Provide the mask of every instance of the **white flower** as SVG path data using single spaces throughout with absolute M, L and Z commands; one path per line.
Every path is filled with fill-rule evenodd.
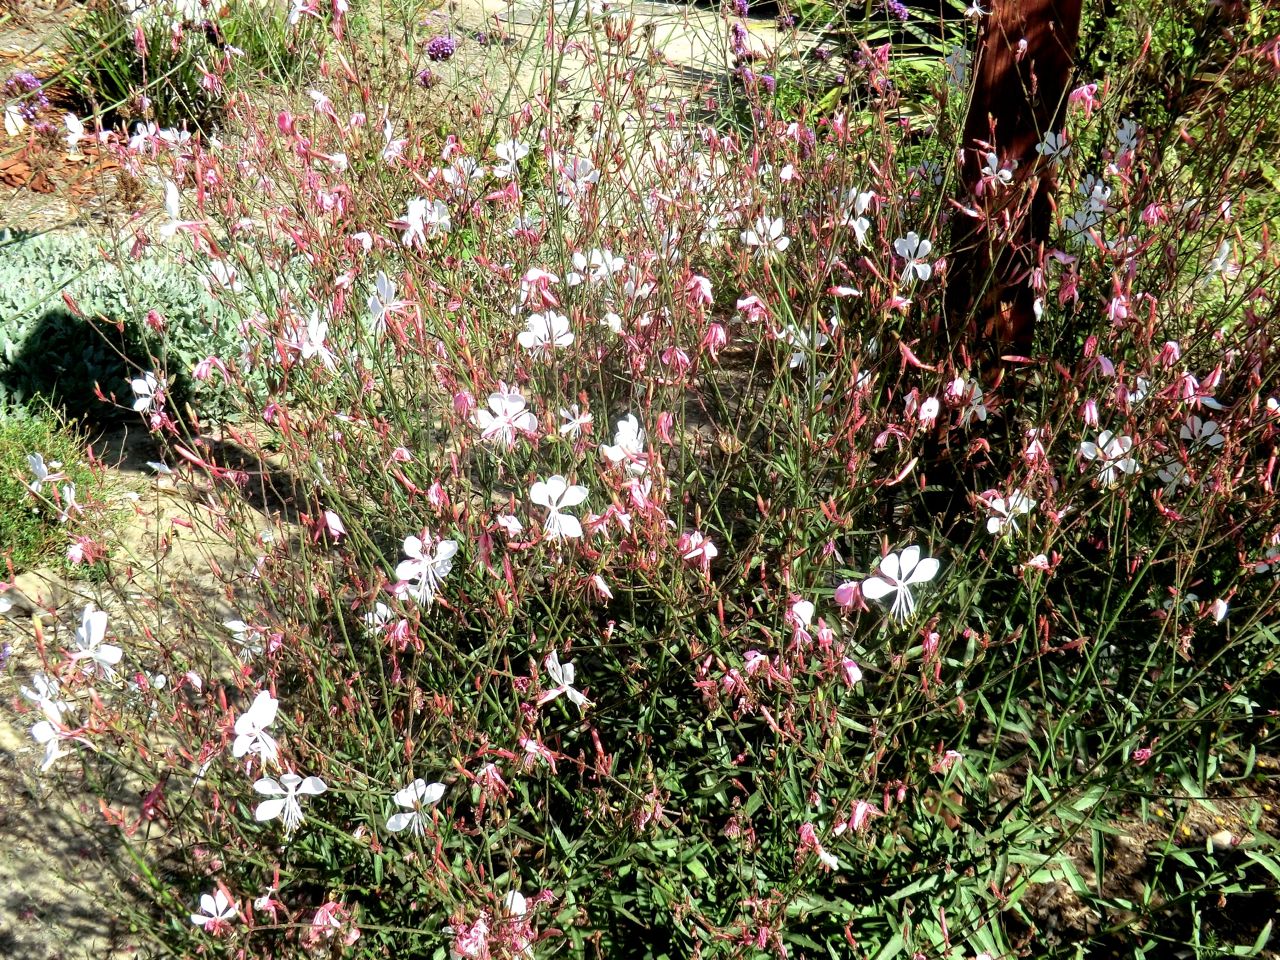
M 568 274 L 567 281 L 571 287 L 585 282 L 596 284 L 604 282 L 623 269 L 626 263 L 622 257 L 616 257 L 608 249 L 594 248 L 586 254 L 574 253 L 571 258 L 575 270 Z
M 988 415 L 988 410 L 984 402 L 984 393 L 977 381 L 970 381 L 958 376 L 952 384 L 951 389 L 952 395 L 959 398 L 963 404 L 960 414 L 960 426 L 967 426 L 972 420 L 976 419 L 981 422 L 985 422 Z
M 981 171 L 982 176 L 986 179 L 995 187 L 1001 187 L 1008 186 L 1013 180 L 1013 168 L 1001 167 L 997 153 L 986 151 L 983 155 L 985 163 Z
M 1133 447 L 1133 439 L 1127 436 L 1116 436 L 1109 430 L 1099 434 L 1096 442 L 1085 441 L 1080 444 L 1080 454 L 1088 460 L 1099 460 L 1099 481 L 1104 486 L 1113 486 L 1119 481 L 1121 474 L 1134 474 L 1138 469 L 1138 462 L 1128 455 Z
M 643 475 L 647 467 L 646 446 L 646 434 L 639 421 L 633 413 L 616 422 L 614 441 L 612 445 L 601 444 L 600 450 L 603 456 L 613 464 L 626 463 L 630 473 L 635 476 Z
M 422 605 L 430 605 L 450 570 L 459 545 L 454 539 L 442 539 L 436 544 L 434 554 L 430 553 L 428 545 L 419 536 L 409 535 L 403 542 L 402 549 L 408 559 L 400 562 L 395 571 L 397 579 L 406 584 L 406 592 Z
M 788 324 L 780 338 L 795 349 L 789 359 L 789 368 L 795 369 L 804 365 L 812 354 L 829 343 L 829 337 L 820 329 L 815 330 L 815 334 L 811 339 L 809 331 L 801 329 L 794 324 Z
M 257 793 L 273 798 L 261 802 L 254 811 L 255 820 L 263 822 L 282 817 L 286 834 L 291 834 L 304 820 L 299 796 L 315 796 L 325 792 L 328 786 L 319 778 L 314 776 L 304 778 L 291 772 L 282 775 L 278 780 L 271 778 L 261 778 L 254 783 L 254 788 Z
M 251 753 L 260 757 L 263 764 L 276 762 L 278 755 L 278 746 L 276 740 L 265 730 L 275 722 L 278 709 L 278 702 L 268 691 L 264 690 L 259 692 L 248 710 L 237 719 L 234 726 L 235 738 L 232 749 L 233 756 L 239 758 Z
M 41 490 L 43 483 L 48 482 L 52 483 L 66 478 L 63 474 L 56 471 L 63 465 L 58 461 L 46 461 L 41 453 L 37 452 L 27 456 L 29 467 L 36 479 L 28 485 L 30 490 L 34 493 L 39 494 Z
M 543 313 L 534 313 L 529 317 L 525 330 L 518 335 L 517 340 L 520 345 L 534 354 L 549 354 L 556 348 L 569 347 L 575 340 L 567 317 L 551 310 Z
M 135 396 L 133 410 L 140 412 L 150 410 L 153 405 L 161 400 L 163 395 L 163 385 L 153 372 L 146 372 L 143 377 L 133 379 L 129 382 Z
M 20 687 L 21 694 L 41 711 L 45 718 L 32 725 L 30 732 L 34 740 L 45 748 L 45 755 L 40 771 L 46 772 L 61 754 L 60 745 L 67 735 L 64 729 L 63 715 L 72 709 L 72 705 L 61 697 L 58 681 L 42 672 L 32 674 L 32 687 Z
M 1208 266 L 1208 271 L 1205 281 L 1209 281 L 1216 276 L 1221 276 L 1225 281 L 1238 275 L 1241 269 L 1231 256 L 1231 244 L 1229 239 L 1223 239 Z
M 405 303 L 396 299 L 397 288 L 393 281 L 380 269 L 375 276 L 375 293 L 368 296 L 367 305 L 372 327 L 375 334 L 381 334 L 386 329 L 386 316 L 404 307 Z
M 1120 155 L 1136 150 L 1138 143 L 1139 131 L 1136 121 L 1131 118 L 1124 118 L 1115 132 Z
M 1036 146 L 1037 153 L 1055 163 L 1067 157 L 1070 153 L 1070 148 L 1065 133 L 1050 132 L 1046 133 L 1044 140 Z
M 537 421 L 533 414 L 525 409 L 527 403 L 521 394 L 513 392 L 492 392 L 488 398 L 488 410 L 478 409 L 472 415 L 472 423 L 480 429 L 482 440 L 496 440 L 502 445 L 510 449 L 514 445 L 518 433 L 533 434 L 537 428 Z
M 442 178 L 455 193 L 463 193 L 473 180 L 478 180 L 484 177 L 486 173 L 485 168 L 479 165 L 475 159 L 463 156 L 458 158 L 451 166 L 442 172 Z
M 771 218 L 767 215 L 760 215 L 751 226 L 741 234 L 742 244 L 754 249 L 758 255 L 765 256 L 783 252 L 789 247 L 790 239 L 784 235 L 784 220 L 779 217 Z
M 1015 490 L 1006 497 L 996 497 L 986 501 L 988 508 L 995 514 L 987 520 L 986 528 L 990 534 L 997 536 L 1018 532 L 1017 517 L 1031 512 L 1038 502 L 1028 497 L 1020 490 Z
M 899 553 L 890 553 L 883 558 L 875 575 L 862 582 L 862 593 L 865 598 L 878 601 L 892 594 L 894 598 L 890 614 L 903 623 L 915 612 L 915 601 L 911 591 L 912 586 L 931 581 L 938 573 L 941 564 L 934 558 L 921 558 L 919 546 L 912 545 L 905 548 Z
M 394 814 L 388 819 L 386 826 L 389 831 L 394 833 L 410 828 L 413 833 L 421 835 L 425 832 L 424 807 L 434 806 L 440 801 L 446 790 L 446 785 L 437 782 L 428 784 L 425 780 L 419 778 L 393 795 L 394 802 L 405 811 Z
M 559 434 L 575 439 L 581 436 L 582 432 L 593 423 L 593 417 L 589 410 L 585 412 L 580 411 L 578 404 L 572 404 L 567 408 L 560 408 L 559 413 L 565 422 L 558 429 Z
M 864 192 L 852 187 L 847 193 L 842 204 L 843 212 L 840 224 L 853 230 L 858 246 L 865 246 L 866 234 L 870 226 L 870 220 L 863 215 L 876 195 L 871 192 Z
M 113 679 L 115 675 L 114 667 L 121 661 L 123 651 L 120 647 L 103 642 L 109 617 L 105 611 L 97 610 L 91 602 L 84 608 L 80 625 L 76 631 L 76 650 L 73 654 L 73 659 L 90 661 L 87 672 L 96 672 L 107 679 Z
M 437 199 L 428 204 L 427 199 L 420 197 L 415 197 L 408 201 L 406 213 L 395 223 L 402 231 L 402 244 L 407 247 L 421 246 L 428 239 L 450 231 L 452 226 L 448 207 L 441 201 Z
M 534 482 L 530 490 L 530 501 L 547 509 L 549 514 L 543 525 L 545 535 L 551 539 L 580 538 L 584 533 L 577 517 L 561 512 L 566 508 L 577 506 L 584 502 L 588 494 L 587 487 L 578 485 L 570 485 L 562 475 L 553 475 L 546 480 Z
M 493 167 L 493 175 L 499 179 L 511 179 L 517 175 L 519 162 L 530 153 L 529 146 L 517 140 L 509 139 L 495 144 L 493 151 L 501 162 Z
M 391 120 L 387 117 L 383 124 L 383 131 L 385 143 L 381 156 L 382 160 L 389 165 L 393 164 L 401 158 L 408 141 L 406 138 L 394 138 L 394 128 Z M 296 12 L 298 3 L 305 4 L 306 0 L 294 0 Z M 291 22 L 294 22 L 295 14 L 291 13 Z
M 237 908 L 230 901 L 222 890 L 216 890 L 213 895 L 207 894 L 201 895 L 200 906 L 201 913 L 194 913 L 190 914 L 191 923 L 205 929 L 236 918 L 238 914 Z
M 22 114 L 19 106 L 15 104 L 11 104 L 5 107 L 4 126 L 7 134 L 11 137 L 19 137 L 27 125 L 26 120 Z
M 930 254 L 932 247 L 931 240 L 921 239 L 914 231 L 910 232 L 894 241 L 894 251 L 905 261 L 902 275 L 904 281 L 911 281 L 914 276 L 925 282 L 931 277 L 932 267 L 925 259 Z
M 298 345 L 301 357 L 305 361 L 316 357 L 320 358 L 326 369 L 333 371 L 336 367 L 336 357 L 328 348 L 325 343 L 328 330 L 328 323 L 321 320 L 317 313 L 311 313 Z
M 581 711 L 592 703 L 575 686 L 576 671 L 573 662 L 561 664 L 558 657 L 558 652 L 553 650 L 544 661 L 544 667 L 555 686 L 540 697 L 538 703 L 544 704 L 563 694 Z
M 1217 423 L 1210 420 L 1205 420 L 1193 414 L 1180 429 L 1180 437 L 1184 440 L 1190 441 L 1192 447 L 1198 447 L 1202 446 L 1214 449 L 1223 445 L 1225 440 Z
M 1267 549 L 1263 560 L 1256 563 L 1253 569 L 1256 574 L 1263 574 L 1270 571 L 1276 574 L 1280 574 L 1280 546 L 1272 546 Z
M 1085 197 L 1088 209 L 1097 213 L 1101 213 L 1105 211 L 1112 194 L 1111 188 L 1097 175 L 1090 173 L 1085 176 L 1083 180 L 1078 186 L 1078 191 Z

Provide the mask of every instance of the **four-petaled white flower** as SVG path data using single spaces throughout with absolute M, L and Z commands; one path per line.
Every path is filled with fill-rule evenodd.
M 478 409 L 472 415 L 472 423 L 480 429 L 482 440 L 495 440 L 507 448 L 513 447 L 518 433 L 533 434 L 537 428 L 537 421 L 533 414 L 526 409 L 526 402 L 522 395 L 514 391 L 490 393 L 488 400 L 488 410 Z
M 148 411 L 163 399 L 163 385 L 153 372 L 147 372 L 140 378 L 131 379 L 130 383 L 135 398 L 132 409 L 138 412 Z
M 397 289 L 395 283 L 380 269 L 375 276 L 375 292 L 368 297 L 367 306 L 374 334 L 380 334 L 385 330 L 387 316 L 405 307 L 407 303 L 396 299 Z
M 784 235 L 784 220 L 780 217 L 771 218 L 767 215 L 760 215 L 750 227 L 741 233 L 742 244 L 754 249 L 758 255 L 767 257 L 775 253 L 782 253 L 789 247 L 790 239 Z
M 312 776 L 304 778 L 291 772 L 281 775 L 278 780 L 271 778 L 261 778 L 254 783 L 254 790 L 258 793 L 271 798 L 259 804 L 254 813 L 255 820 L 263 822 L 278 818 L 282 818 L 286 834 L 294 832 L 304 819 L 300 801 L 300 796 L 316 796 L 326 791 L 327 786 L 320 778 Z
M 336 369 L 336 357 L 329 349 L 325 342 L 328 331 L 328 323 L 320 318 L 319 314 L 313 313 L 309 316 L 305 329 L 300 331 L 301 335 L 298 345 L 301 357 L 304 361 L 318 357 L 328 371 Z
M 96 672 L 106 679 L 113 679 L 115 675 L 114 667 L 121 661 L 123 651 L 120 647 L 103 642 L 108 621 L 108 615 L 105 611 L 97 610 L 91 602 L 84 608 L 80 625 L 77 629 L 75 639 L 76 649 L 72 656 L 76 660 L 88 661 L 86 671 L 92 673 Z
M 236 918 L 238 914 L 236 906 L 231 902 L 223 891 L 219 889 L 212 894 L 205 894 L 200 897 L 200 913 L 191 913 L 190 918 L 192 923 L 210 932 L 212 928 L 216 929 L 218 925 Z
M 448 539 L 439 540 L 432 554 L 428 543 L 418 536 L 410 535 L 403 542 L 402 549 L 408 559 L 400 562 L 396 569 L 396 578 L 406 584 L 405 591 L 422 605 L 430 605 L 450 570 L 459 545 L 456 540 Z
M 1066 158 L 1070 153 L 1070 146 L 1065 133 L 1059 133 L 1051 131 L 1046 133 L 1043 141 L 1037 145 L 1036 150 L 1038 154 L 1054 163 Z
M 45 718 L 32 725 L 30 732 L 34 740 L 45 748 L 44 760 L 40 769 L 42 773 L 48 770 L 61 754 L 60 745 L 63 740 L 69 738 L 63 719 L 64 714 L 72 709 L 71 703 L 62 699 L 58 681 L 42 672 L 32 674 L 32 687 L 20 687 L 21 694 L 39 709 Z
M 782 333 L 780 338 L 794 349 L 789 359 L 789 368 L 796 369 L 805 365 L 812 354 L 829 343 L 829 336 L 820 329 L 816 329 L 812 338 L 808 330 L 802 330 L 794 324 L 788 324 Z
M 987 529 L 990 534 L 997 536 L 1018 532 L 1017 517 L 1030 513 L 1037 506 L 1037 501 L 1027 496 L 1020 490 L 1015 490 L 1006 497 L 995 497 L 986 501 L 986 506 L 995 514 L 987 520 Z
M 1225 438 L 1221 432 L 1219 426 L 1215 421 L 1203 419 L 1196 415 L 1192 415 L 1180 429 L 1180 437 L 1184 440 L 1190 441 L 1192 447 L 1205 447 L 1216 449 L 1224 444 Z
M 58 461 L 46 461 L 40 452 L 30 454 L 27 458 L 30 469 L 36 479 L 28 485 L 30 490 L 34 493 L 39 494 L 43 484 L 47 482 L 53 483 L 66 478 L 61 472 L 55 472 L 63 465 Z
M 584 283 L 596 284 L 604 282 L 623 269 L 626 263 L 622 257 L 616 257 L 608 249 L 594 248 L 586 254 L 575 252 L 572 256 L 573 271 L 568 274 L 567 281 L 571 287 Z
M 617 421 L 613 445 L 602 444 L 600 450 L 603 456 L 613 464 L 625 463 L 630 474 L 637 476 L 643 475 L 647 468 L 646 443 L 646 434 L 635 414 L 629 414 L 624 418 Z
M 584 430 L 592 425 L 593 417 L 590 411 L 581 412 L 578 404 L 572 404 L 567 408 L 560 408 L 559 413 L 565 422 L 559 428 L 559 434 L 575 439 L 580 436 Z
M 232 748 L 233 757 L 239 758 L 249 754 L 257 755 L 263 764 L 275 763 L 278 757 L 278 746 L 276 740 L 265 731 L 275 722 L 278 709 L 278 702 L 268 691 L 264 690 L 259 692 L 248 710 L 237 719 L 234 726 L 235 738 Z
M 549 354 L 556 348 L 569 347 L 575 340 L 567 317 L 554 311 L 548 311 L 541 313 L 534 313 L 527 320 L 526 329 L 517 336 L 518 344 L 535 354 Z
M 864 215 L 875 195 L 873 192 L 865 192 L 853 187 L 846 194 L 842 204 L 843 214 L 839 221 L 842 226 L 852 229 L 858 246 L 865 246 L 866 234 L 870 226 L 870 220 Z
M 1013 178 L 1013 168 L 1001 166 L 998 155 L 992 151 L 983 153 L 984 165 L 981 171 L 982 177 L 994 187 L 1004 187 L 1009 185 Z
M 442 233 L 448 233 L 452 227 L 449 209 L 443 202 L 438 199 L 429 202 L 421 196 L 409 199 L 406 212 L 394 225 L 402 231 L 402 244 L 407 247 L 422 246 L 425 241 Z
M 409 828 L 415 834 L 422 835 L 425 829 L 424 808 L 433 806 L 440 801 L 447 789 L 443 783 L 436 782 L 428 784 L 425 780 L 419 778 L 393 795 L 393 801 L 404 811 L 393 814 L 388 820 L 386 826 L 389 831 L 394 833 Z
M 492 171 L 494 176 L 499 179 L 512 179 L 517 175 L 519 162 L 530 153 L 529 146 L 517 140 L 510 139 L 494 144 L 493 152 L 502 162 L 494 166 Z
M 894 250 L 904 261 L 902 277 L 904 281 L 910 281 L 916 276 L 922 281 L 927 281 L 932 273 L 932 267 L 926 260 L 932 249 L 931 240 L 920 238 L 913 230 L 904 237 L 897 238 L 894 242 Z
M 1084 441 L 1080 444 L 1080 454 L 1088 460 L 1099 460 L 1099 481 L 1104 486 L 1114 486 L 1120 479 L 1122 474 L 1135 474 L 1138 469 L 1138 462 L 1129 455 L 1133 445 L 1133 439 L 1127 436 L 1115 436 L 1112 431 L 1108 430 L 1099 434 L 1096 442 Z
M 545 535 L 551 539 L 565 539 L 582 537 L 583 533 L 580 521 L 572 515 L 562 512 L 567 508 L 578 506 L 586 500 L 588 493 L 586 486 L 570 485 L 562 475 L 553 475 L 546 480 L 534 482 L 530 490 L 530 501 L 547 509 L 548 515 L 543 525 Z
M 576 671 L 573 662 L 561 664 L 557 651 L 553 650 L 544 661 L 544 667 L 555 686 L 543 694 L 538 701 L 540 706 L 563 694 L 581 711 L 592 703 L 575 686 Z
M 894 598 L 890 613 L 900 622 L 904 622 L 914 613 L 916 606 L 911 590 L 913 586 L 931 581 L 938 573 L 941 564 L 934 558 L 922 558 L 919 546 L 912 545 L 905 548 L 899 553 L 890 553 L 883 558 L 875 575 L 862 582 L 862 593 L 865 598 L 876 601 L 882 600 L 892 594 Z

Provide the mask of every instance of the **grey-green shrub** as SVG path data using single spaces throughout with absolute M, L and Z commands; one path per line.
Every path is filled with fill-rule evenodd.
M 240 349 L 234 318 L 205 291 L 195 270 L 176 263 L 171 252 L 150 249 L 135 260 L 85 232 L 0 238 L 0 405 L 21 405 L 42 396 L 73 417 L 110 418 L 114 409 L 97 398 L 95 389 L 127 406 L 133 401 L 128 381 L 141 370 L 162 368 L 169 374 L 170 394 L 181 411 L 188 402 L 199 415 L 216 416 L 225 412 L 218 399 L 217 385 L 197 383 L 190 375 L 196 363 L 209 355 L 232 356 Z M 148 312 L 155 311 L 164 322 L 164 344 L 147 323 Z

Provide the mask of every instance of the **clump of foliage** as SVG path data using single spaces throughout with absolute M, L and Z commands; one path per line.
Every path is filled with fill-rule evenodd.
M 136 259 L 87 234 L 70 233 L 6 238 L 0 242 L 0 397 L 12 406 L 43 399 L 73 418 L 103 419 L 134 403 L 130 382 L 158 354 L 173 372 L 171 397 L 179 411 L 190 405 L 199 414 L 224 415 L 230 412 L 218 395 L 191 376 L 200 360 L 226 351 L 237 337 L 233 321 L 206 289 L 213 281 L 175 263 L 171 255 L 151 249 Z M 115 409 L 102 401 L 116 397 Z
M 121 157 L 172 182 L 170 213 L 239 322 L 211 383 L 253 429 L 232 432 L 245 453 L 290 478 L 294 513 L 265 530 L 245 491 L 264 493 L 271 473 L 224 462 L 174 414 L 163 356 L 135 393 L 147 426 L 198 473 L 201 514 L 242 561 L 216 563 L 239 615 L 226 622 L 195 602 L 157 632 L 149 603 L 126 608 L 109 624 L 89 609 L 72 646 L 50 643 L 42 690 L 49 775 L 92 786 L 127 849 L 134 923 L 159 955 L 518 957 L 1077 956 L 1090 949 L 1153 957 L 1175 941 L 1204 957 L 1259 952 L 1272 934 L 1263 909 L 1232 927 L 1212 903 L 1274 903 L 1280 865 L 1258 757 L 1273 753 L 1280 590 L 1280 342 L 1272 302 L 1280 261 L 1239 170 L 1280 116 L 1280 39 L 1241 29 L 1222 85 L 1185 122 L 1241 131 L 1182 154 L 1133 119 L 1127 86 L 1078 76 L 1063 129 L 1048 132 L 1035 167 L 1055 184 L 1051 237 L 1025 278 L 1037 296 L 1032 356 L 1005 362 L 946 315 L 956 218 L 977 216 L 974 198 L 954 192 L 964 72 L 938 58 L 932 94 L 903 115 L 893 59 L 863 52 L 866 98 L 855 112 L 782 117 L 763 83 L 735 125 L 692 121 L 693 102 L 653 108 L 658 50 L 625 16 L 559 11 L 537 36 L 540 107 L 490 112 L 504 85 L 468 114 L 422 98 L 415 53 L 389 68 L 354 41 L 305 116 L 247 98 L 234 106 L 235 142 L 116 142 Z M 982 236 L 995 247 L 1017 236 L 1022 184 L 992 156 L 981 188 L 1013 194 Z M 1139 886 L 1111 842 L 1135 823 L 1160 832 Z M 602 103 L 585 128 L 565 58 L 589 48 L 579 79 Z M 1238 800 L 1239 819 L 1206 835 L 1197 811 Z M 114 797 L 122 775 L 145 792 L 141 815 Z M 1055 930 L 1054 897 L 1089 919 Z M 121 667 L 168 683 L 125 685 Z
M 231 0 L 225 3 L 206 3 L 199 0 L 98 0 L 63 32 L 69 64 L 61 78 L 71 92 L 97 115 L 150 122 L 163 126 L 192 125 L 204 129 L 216 121 L 230 90 L 266 80 L 295 89 L 318 63 L 322 31 L 315 9 L 292 14 L 290 4 L 273 0 Z
M 83 438 L 49 412 L 34 414 L 24 411 L 9 410 L 0 415 L 0 566 L 0 578 L 62 558 L 66 548 L 68 524 L 79 531 L 80 510 L 67 510 L 71 501 L 92 512 L 102 483 L 85 459 Z M 37 466 L 47 470 L 47 478 L 33 469 L 32 457 L 38 457 Z

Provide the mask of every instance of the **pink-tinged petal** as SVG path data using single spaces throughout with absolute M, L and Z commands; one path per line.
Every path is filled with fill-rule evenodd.
M 417 813 L 407 812 L 403 812 L 392 815 L 388 820 L 386 826 L 388 831 L 395 833 L 399 832 L 412 825 L 417 817 Z
M 297 792 L 303 794 L 315 796 L 327 791 L 327 786 L 324 781 L 317 777 L 312 776 L 304 779 L 298 788 Z
M 1081 455 L 1090 460 L 1097 459 L 1100 452 L 1098 446 L 1092 442 L 1085 441 L 1080 444 L 1080 451 Z
M 940 568 L 940 564 L 938 560 L 933 558 L 925 558 L 919 562 L 915 569 L 908 578 L 907 582 L 911 584 L 927 582 L 933 579 L 937 574 Z
M 288 801 L 287 797 L 282 797 L 264 801 L 257 806 L 254 815 L 256 820 L 260 822 L 268 821 L 278 818 L 283 811 Z
M 210 922 L 212 918 L 202 915 L 193 913 L 189 915 L 190 919 L 193 924 L 203 928 Z
M 203 894 L 200 899 L 200 907 L 203 912 L 210 917 L 215 915 L 220 911 L 213 896 L 209 894 Z
M 879 577 L 873 577 L 862 582 L 862 595 L 866 598 L 872 600 L 880 600 L 897 590 L 896 585 Z

